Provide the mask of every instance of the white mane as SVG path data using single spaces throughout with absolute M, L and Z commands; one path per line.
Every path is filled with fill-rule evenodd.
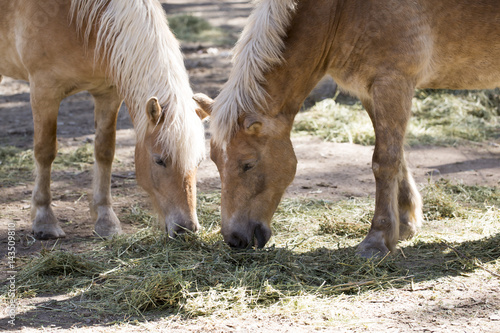
M 215 143 L 221 146 L 233 135 L 237 128 L 237 122 L 241 113 L 256 112 L 256 108 L 265 109 L 267 95 L 262 85 L 265 80 L 264 75 L 267 70 L 283 61 L 282 56 L 284 45 L 283 39 L 286 35 L 286 31 L 289 26 L 292 16 L 296 9 L 297 0 L 256 0 L 257 4 L 234 49 L 233 66 L 228 80 L 222 89 L 213 106 L 211 117 L 211 130 Z
M 96 27 L 97 38 L 95 52 L 96 61 L 106 61 L 108 73 L 117 86 L 131 112 L 138 142 L 143 142 L 149 120 L 146 114 L 146 104 L 150 97 L 157 97 L 165 116 L 160 138 L 157 143 L 164 150 L 164 154 L 170 156 L 175 164 L 184 170 L 191 170 L 203 159 L 205 151 L 203 126 L 195 111 L 196 105 L 192 98 L 193 95 L 178 43 L 168 26 L 165 13 L 158 0 L 71 0 L 71 14 L 87 43 L 93 27 Z

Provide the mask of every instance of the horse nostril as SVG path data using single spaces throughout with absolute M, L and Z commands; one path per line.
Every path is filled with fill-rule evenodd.
M 271 230 L 267 227 L 260 223 L 258 223 L 255 228 L 254 232 L 255 242 L 255 246 L 258 248 L 263 248 L 270 238 L 271 236 Z
M 232 233 L 227 241 L 226 241 L 228 245 L 232 248 L 239 249 L 245 249 L 249 246 L 249 242 L 241 235 L 237 233 L 233 233 L 233 235 Z
M 231 233 L 224 237 L 227 244 L 231 247 L 237 249 L 246 249 L 252 247 L 263 248 L 270 238 L 272 233 L 270 229 L 265 225 L 258 222 L 248 223 L 247 233 L 243 233 L 240 231 L 235 231 Z
M 177 224 L 176 224 L 172 226 L 169 226 L 169 233 L 170 237 L 174 238 L 185 233 L 186 233 L 187 230 L 183 227 Z

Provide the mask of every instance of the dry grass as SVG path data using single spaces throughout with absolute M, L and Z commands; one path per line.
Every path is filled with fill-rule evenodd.
M 352 199 L 336 202 L 321 200 L 283 200 L 273 219 L 273 237 L 268 247 L 260 250 L 234 251 L 224 243 L 219 232 L 220 198 L 219 194 L 201 194 L 198 199 L 199 219 L 203 227 L 200 233 L 187 235 L 179 239 L 171 239 L 153 229 L 154 216 L 139 206 L 133 206 L 123 220 L 142 226 L 138 232 L 104 241 L 95 240 L 83 253 L 66 252 L 55 247 L 28 258 L 19 258 L 18 293 L 19 297 L 32 297 L 36 295 L 73 295 L 75 300 L 66 301 L 72 312 L 84 308 L 97 316 L 149 318 L 159 312 L 163 315 L 173 313 L 183 318 L 202 316 L 233 317 L 252 311 L 293 315 L 305 311 L 316 314 L 329 313 L 336 300 L 347 295 L 370 298 L 375 293 L 390 289 L 411 289 L 414 283 L 423 283 L 471 273 L 481 269 L 496 278 L 500 270 L 500 189 L 493 187 L 470 186 L 440 181 L 427 184 L 423 189 L 425 223 L 422 232 L 414 239 L 401 244 L 402 251 L 382 259 L 364 260 L 355 256 L 355 247 L 366 235 L 373 213 L 374 203 L 372 198 Z M 335 140 L 344 140 L 367 144 L 373 141 L 368 132 L 372 131 L 370 122 L 360 127 L 358 120 L 350 118 L 350 113 L 361 119 L 365 114 L 358 105 L 351 108 L 326 101 L 322 103 L 332 112 L 328 116 L 323 109 L 313 109 L 307 116 L 311 121 L 299 115 L 298 128 Z M 0 149 L 2 180 L 30 177 L 32 168 L 31 152 L 8 147 Z M 75 168 L 91 163 L 91 147 L 83 147 L 62 152 L 55 166 Z M 492 106 L 488 117 L 484 115 L 480 108 L 464 112 L 482 120 L 488 120 L 484 138 L 491 137 L 498 128 L 498 110 Z M 431 142 L 443 144 L 465 140 L 464 136 L 446 133 L 433 138 Z M 423 91 L 416 103 L 439 105 Z M 444 125 L 431 116 L 425 123 L 429 130 Z M 330 120 L 339 121 L 336 131 L 327 129 Z M 443 92 L 451 100 L 455 93 Z M 6 284 L 0 290 L 5 295 Z M 468 137 L 481 139 L 474 134 Z
M 500 123 L 499 94 L 497 90 L 493 91 L 489 90 L 472 92 L 464 91 L 433 91 L 423 90 L 417 92 L 413 102 L 413 116 L 410 122 L 407 135 L 407 144 L 412 145 L 452 145 L 469 141 L 479 142 L 493 138 L 498 138 L 500 134 Z M 308 111 L 299 114 L 294 125 L 294 133 L 316 135 L 328 141 L 353 143 L 365 145 L 374 145 L 375 139 L 372 125 L 368 116 L 359 102 L 352 105 L 338 104 L 331 98 L 318 103 Z
M 74 168 L 78 170 L 82 170 L 88 167 L 89 165 L 94 163 L 94 154 L 93 156 L 94 149 L 93 145 L 89 143 L 86 143 L 76 148 L 70 147 L 59 150 L 58 154 L 54 162 L 55 169 L 67 170 L 67 168 Z
M 500 216 L 498 208 L 500 193 L 494 188 L 467 186 L 442 182 L 429 184 L 423 189 L 427 220 L 422 234 L 413 241 L 404 243 L 405 256 L 398 254 L 382 259 L 366 260 L 356 257 L 354 247 L 366 233 L 373 203 L 370 199 L 341 201 L 336 203 L 319 200 L 285 200 L 280 206 L 274 221 L 274 236 L 269 247 L 261 250 L 234 251 L 222 241 L 217 225 L 220 199 L 218 195 L 200 195 L 200 220 L 204 226 L 200 234 L 188 234 L 181 239 L 171 239 L 146 225 L 135 234 L 116 237 L 80 254 L 56 250 L 44 251 L 29 260 L 19 268 L 19 292 L 26 297 L 58 291 L 59 294 L 70 293 L 78 297 L 86 307 L 102 314 L 127 313 L 133 316 L 147 316 L 158 310 L 168 313 L 178 313 L 185 317 L 206 316 L 234 316 L 251 310 L 292 312 L 311 307 L 330 306 L 331 299 L 346 294 L 361 295 L 392 288 L 406 288 L 410 283 L 470 272 L 479 269 L 486 264 L 493 273 L 500 269 L 498 241 L 500 233 Z M 135 209 L 128 218 L 142 220 L 147 224 L 151 219 L 143 210 Z M 443 201 L 450 204 L 446 211 L 436 211 Z
M 0 147 L 0 183 L 4 186 L 9 186 L 19 182 L 22 182 L 30 178 L 34 167 L 32 155 L 32 150 L 23 151 L 15 147 L 9 146 L 4 147 Z
M 184 42 L 190 42 L 203 43 L 209 45 L 234 45 L 235 40 L 234 37 L 229 36 L 228 33 L 218 28 L 213 27 L 208 21 L 196 16 L 182 14 L 184 15 L 173 15 L 168 17 L 169 25 L 177 38 Z

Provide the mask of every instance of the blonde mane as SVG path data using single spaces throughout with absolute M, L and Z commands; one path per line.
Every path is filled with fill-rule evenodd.
M 149 98 L 155 96 L 163 108 L 165 119 L 157 144 L 162 147 L 166 156 L 170 156 L 174 164 L 186 171 L 191 170 L 203 159 L 205 151 L 203 126 L 195 111 L 196 107 L 178 42 L 169 28 L 165 13 L 160 3 L 156 0 L 72 0 L 70 13 L 84 39 L 88 43 L 92 29 L 96 29 L 95 59 L 99 62 L 106 63 L 108 74 L 117 86 L 131 112 L 138 142 L 143 142 L 149 121 L 146 112 L 146 104 Z
M 297 0 L 261 0 L 256 2 L 255 8 L 234 49 L 233 66 L 229 78 L 215 101 L 211 118 L 211 127 L 212 137 L 217 145 L 221 146 L 230 139 L 237 129 L 239 116 L 243 113 L 249 113 L 256 112 L 256 107 L 265 110 L 267 94 L 262 86 L 265 80 L 264 75 L 267 70 L 283 61 L 282 56 L 284 48 L 284 39 L 293 14 L 296 9 Z

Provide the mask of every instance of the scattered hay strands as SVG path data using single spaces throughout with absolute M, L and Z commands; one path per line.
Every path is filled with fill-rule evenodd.
M 354 256 L 354 248 L 369 228 L 374 203 L 372 199 L 352 199 L 334 203 L 323 200 L 283 200 L 274 218 L 274 236 L 270 247 L 255 251 L 233 251 L 223 242 L 219 232 L 220 196 L 213 194 L 199 195 L 198 214 L 203 227 L 202 233 L 186 235 L 184 240 L 172 240 L 155 231 L 153 217 L 141 208 L 133 206 L 124 219 L 144 227 L 138 232 L 104 241 L 93 242 L 93 247 L 80 254 L 54 249 L 46 250 L 31 258 L 20 258 L 17 280 L 19 298 L 52 293 L 75 295 L 79 301 L 73 304 L 104 314 L 148 315 L 149 311 L 160 310 L 179 314 L 184 317 L 211 315 L 229 316 L 255 309 L 283 313 L 331 307 L 332 302 L 346 294 L 368 298 L 380 291 L 396 288 L 413 291 L 428 288 L 426 282 L 454 276 L 471 274 L 478 269 L 488 272 L 492 278 L 500 278 L 500 190 L 496 187 L 474 186 L 438 181 L 426 185 L 422 190 L 426 221 L 420 235 L 411 241 L 403 243 L 401 252 L 377 261 L 362 260 Z M 498 93 L 482 91 L 478 96 L 467 93 L 445 92 L 430 95 L 427 91 L 417 92 L 414 110 L 418 128 L 425 128 L 424 134 L 434 130 L 444 132 L 444 137 L 436 136 L 432 144 L 445 144 L 476 137 L 475 135 L 457 136 L 451 132 L 441 131 L 446 125 L 438 122 L 443 112 L 459 114 L 460 121 L 451 121 L 453 125 L 464 123 L 470 129 L 480 125 L 487 129 L 477 140 L 498 136 Z M 348 133 L 343 140 L 370 144 L 371 126 L 367 118 L 366 130 L 356 133 L 360 123 L 347 117 L 361 117 L 365 115 L 358 104 L 350 107 L 325 101 L 315 106 L 331 108 L 331 117 L 316 119 L 314 110 L 298 116 L 296 131 L 311 133 L 340 140 L 335 133 L 322 134 L 333 118 L 341 121 L 340 131 Z M 2 183 L 31 177 L 31 152 L 3 146 L 0 151 Z M 62 155 L 54 165 L 68 163 L 75 168 L 89 164 L 90 150 L 85 146 Z M 456 112 L 456 99 L 467 99 L 460 111 Z M 416 144 L 428 143 L 417 131 Z M 6 286 L 1 285 L 0 291 L 3 296 Z M 474 117 L 466 121 L 462 117 Z
M 414 240 L 403 244 L 404 251 L 379 260 L 366 260 L 355 257 L 354 246 L 364 234 L 355 223 L 363 216 L 362 210 L 373 204 L 369 199 L 348 200 L 334 203 L 321 200 L 286 200 L 281 204 L 275 223 L 274 245 L 261 250 L 233 251 L 223 242 L 218 230 L 219 195 L 200 195 L 203 227 L 202 233 L 185 235 L 185 239 L 168 239 L 166 235 L 155 232 L 151 225 L 134 234 L 122 236 L 101 242 L 84 253 L 77 254 L 59 250 L 44 251 L 23 264 L 18 275 L 19 295 L 26 297 L 40 293 L 69 293 L 75 295 L 88 307 L 100 313 L 127 313 L 131 315 L 147 315 L 148 311 L 157 310 L 191 316 L 242 314 L 252 309 L 293 311 L 310 306 L 330 306 L 334 299 L 342 295 L 369 295 L 379 291 L 397 288 L 407 290 L 415 288 L 414 284 L 456 275 L 468 274 L 479 268 L 489 271 L 493 277 L 498 277 L 500 268 L 500 215 L 497 207 L 500 203 L 500 190 L 494 188 L 474 187 L 443 182 L 429 185 L 423 190 L 424 198 L 434 190 L 433 200 L 440 196 L 451 196 L 450 216 L 428 214 L 428 220 L 421 235 Z M 141 209 L 133 208 L 128 218 L 142 220 L 145 226 L 152 219 Z M 320 221 L 330 221 L 332 228 L 326 233 Z M 335 213 L 342 226 L 335 230 L 332 217 Z
M 499 137 L 500 129 L 500 94 L 498 90 L 463 91 L 437 90 L 419 90 L 413 100 L 413 116 L 410 121 L 407 137 L 407 142 L 410 146 L 421 145 L 453 145 L 465 142 L 478 142 Z M 296 134 L 308 134 L 318 136 L 328 141 L 337 142 L 346 142 L 365 145 L 373 145 L 375 141 L 373 127 L 369 118 L 359 102 L 349 105 L 336 103 L 333 99 L 327 99 L 318 103 L 309 110 L 298 114 L 292 131 Z

